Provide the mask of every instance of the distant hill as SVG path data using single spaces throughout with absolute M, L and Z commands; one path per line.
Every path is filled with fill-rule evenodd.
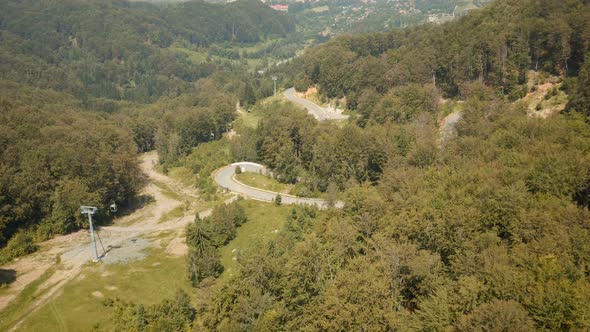
M 157 3 L 161 3 L 159 4 L 166 3 L 175 3 L 191 1 L 192 0 L 127 0 L 130 2 L 140 2 Z
M 539 70 L 561 76 L 577 76 L 590 48 L 590 7 L 587 1 L 575 0 L 565 2 L 553 0 L 534 1 L 530 0 L 518 1 L 509 0 L 494 2 L 485 8 L 453 22 L 442 25 L 428 25 L 410 29 L 356 36 L 343 36 L 310 50 L 293 65 L 292 70 L 298 74 L 297 86 L 302 90 L 311 85 L 318 85 L 321 93 L 329 97 L 347 96 L 350 107 L 355 108 L 359 97 L 371 93 L 384 94 L 393 88 L 410 84 L 427 84 L 434 81 L 445 96 L 454 97 L 460 93 L 460 87 L 467 82 L 477 80 L 485 83 L 513 99 L 521 98 L 526 90 L 526 75 L 529 70 Z
M 212 64 L 195 65 L 184 56 L 167 50 L 173 43 L 203 47 L 219 42 L 252 43 L 274 36 L 283 36 L 293 29 L 293 24 L 286 18 L 256 0 L 243 0 L 226 5 L 212 4 L 201 1 L 194 1 L 166 6 L 118 0 L 62 0 L 20 1 L 0 0 L 0 78 L 68 92 L 81 98 L 99 97 L 147 102 L 152 101 L 163 95 L 175 96 L 189 88 L 189 83 L 212 73 Z

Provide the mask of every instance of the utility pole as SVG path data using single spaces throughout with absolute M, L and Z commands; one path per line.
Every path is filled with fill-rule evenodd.
M 82 215 L 83 214 L 87 214 L 88 215 L 89 225 L 91 237 L 91 242 L 95 259 L 94 260 L 95 262 L 99 261 L 99 259 L 95 238 L 93 225 L 92 220 L 92 216 L 97 210 L 97 208 L 92 206 L 82 206 L 80 207 Z
M 273 81 L 274 85 L 274 95 L 276 98 L 276 84 L 278 77 L 276 75 L 272 75 L 272 77 L 271 77 Z

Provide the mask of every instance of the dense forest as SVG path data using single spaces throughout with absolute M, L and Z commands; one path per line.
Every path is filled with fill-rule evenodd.
M 247 0 L 225 5 L 218 5 L 197 1 L 167 6 L 121 1 L 4 1 L 0 2 L 0 147 L 0 262 L 37 250 L 36 244 L 57 234 L 64 234 L 89 225 L 78 211 L 80 204 L 93 204 L 102 208 L 98 219 L 107 222 L 111 217 L 106 207 L 113 203 L 123 208 L 142 203 L 135 198 L 144 183 L 138 167 L 137 153 L 157 149 L 161 156 L 160 161 L 166 165 L 189 153 L 194 146 L 222 137 L 235 117 L 235 103 L 246 86 L 233 76 L 250 74 L 213 61 L 195 62 L 186 53 L 193 49 L 215 49 L 215 43 L 231 47 L 261 42 L 268 38 L 284 36 L 294 28 L 291 21 L 259 2 Z M 272 87 L 250 89 L 252 100 L 270 94 Z M 247 87 L 257 86 L 254 79 Z
M 24 86 L 12 82 L 2 81 L 0 87 L 2 94 L 0 101 L 0 247 L 4 247 L 8 239 L 14 236 L 8 247 L 3 249 L 1 259 L 6 260 L 35 250 L 33 242 L 45 240 L 55 234 L 64 234 L 87 225 L 79 211 L 79 206 L 85 204 L 107 206 L 112 203 L 128 203 L 142 185 L 142 177 L 138 171 L 137 150 L 132 135 L 112 120 L 107 119 L 96 113 L 82 110 L 77 100 L 67 95 Z
M 491 7 L 439 28 L 425 27 L 383 34 L 341 37 L 307 52 L 288 67 L 301 91 L 314 84 L 327 96 L 346 96 L 354 120 L 344 124 L 322 123 L 280 101 L 260 103 L 255 108 L 261 118 L 255 128 L 242 128 L 239 136 L 231 141 L 231 150 L 236 160 L 257 160 L 274 168 L 279 180 L 299 184 L 301 192 L 342 190 L 345 208 L 323 211 L 295 206 L 277 238 L 238 255 L 241 272 L 213 288 L 208 281 L 222 270 L 214 250 L 243 221 L 235 207 L 223 206 L 217 211 L 218 227 L 211 227 L 212 220 L 197 220 L 186 229 L 191 251 L 187 264 L 191 281 L 215 294 L 194 304 L 191 311 L 172 311 L 176 321 L 198 330 L 307 331 L 357 330 L 376 331 L 574 331 L 590 329 L 590 252 L 586 243 L 590 235 L 590 135 L 588 79 L 589 5 L 582 1 L 498 1 Z M 529 79 L 531 71 L 561 77 L 560 90 L 546 94 L 568 93 L 567 110 L 545 118 L 531 116 L 522 97 L 538 87 Z M 445 97 L 459 101 L 462 116 L 452 137 L 440 138 L 439 119 L 447 113 Z M 116 305 L 121 328 L 137 320 L 136 304 Z M 148 329 L 168 324 L 170 318 L 152 314 L 141 325 Z M 181 295 L 162 304 L 174 309 L 183 302 Z
M 477 80 L 493 87 L 513 100 L 523 97 L 526 93 L 526 74 L 531 69 L 567 76 L 577 76 L 589 50 L 590 28 L 588 24 L 590 16 L 586 1 L 528 1 L 499 1 L 490 5 L 490 10 L 476 11 L 454 23 L 437 26 L 427 26 L 381 33 L 338 38 L 308 52 L 292 67 L 296 88 L 303 90 L 312 85 L 317 85 L 321 93 L 329 97 L 347 96 L 348 107 L 362 111 L 364 120 L 372 116 L 365 109 L 373 108 L 381 97 L 392 99 L 396 89 L 413 84 L 434 83 L 444 97 L 459 97 L 462 83 Z
M 185 166 L 204 198 L 216 195 L 209 176 L 214 169 L 233 161 L 257 161 L 270 167 L 278 180 L 295 186 L 297 195 L 343 199 L 343 209 L 294 206 L 269 241 L 254 241 L 250 249 L 236 253 L 237 269 L 223 279 L 220 252 L 250 221 L 240 201 L 216 205 L 209 216 L 196 219 L 185 228 L 186 278 L 200 298 L 181 292 L 158 304 L 134 303 L 125 299 L 102 299 L 116 331 L 582 331 L 590 329 L 590 3 L 585 0 L 500 0 L 451 23 L 354 36 L 342 36 L 309 50 L 280 67 L 282 84 L 303 91 L 315 85 L 322 97 L 344 99 L 351 119 L 339 122 L 321 122 L 279 97 L 270 99 L 273 84 L 254 73 L 235 74 L 240 70 L 221 68 L 209 62 L 197 65 L 187 54 L 172 51 L 176 46 L 205 47 L 234 56 L 231 49 L 215 43 L 242 44 L 292 32 L 290 17 L 272 12 L 260 3 L 247 0 L 225 5 L 192 2 L 163 6 L 142 3 L 61 0 L 1 2 L 0 25 L 0 257 L 0 262 L 34 251 L 37 242 L 87 226 L 77 208 L 86 201 L 104 208 L 100 219 L 108 221 L 108 204 L 130 205 L 142 185 L 137 152 L 158 150 L 162 171 Z M 541 98 L 549 102 L 563 95 L 563 111 L 532 117 L 526 98 L 547 82 L 552 88 Z M 461 114 L 450 135 L 442 135 L 441 124 L 449 113 Z M 253 125 L 242 124 L 235 111 L 238 99 L 245 109 L 239 116 L 258 116 Z M 219 139 L 232 128 L 235 135 Z
M 219 5 L 196 1 L 162 7 L 145 3 L 131 3 L 122 0 L 106 1 L 16 1 L 2 0 L 0 7 L 0 77 L 34 86 L 68 92 L 90 104 L 97 98 L 129 100 L 146 103 L 155 101 L 162 96 L 175 97 L 190 91 L 192 83 L 213 73 L 217 67 L 211 61 L 196 63 L 186 54 L 175 49 L 206 47 L 215 42 L 252 43 L 274 36 L 284 36 L 294 28 L 289 19 L 255 0 L 245 0 L 226 5 Z
M 99 112 L 84 107 L 84 102 L 68 94 L 32 87 L 9 81 L 0 81 L 1 88 L 0 157 L 0 247 L 7 246 L 0 251 L 1 262 L 36 250 L 34 243 L 45 240 L 57 234 L 64 234 L 89 225 L 79 212 L 79 205 L 92 204 L 103 208 L 97 219 L 107 223 L 111 216 L 106 207 L 114 203 L 124 208 L 142 203 L 135 198 L 144 183 L 137 160 L 138 153 L 157 149 L 165 166 L 190 152 L 197 145 L 220 138 L 235 118 L 235 96 L 224 93 L 222 87 L 212 79 L 202 79 L 195 84 L 192 92 L 173 99 L 164 99 L 150 105 L 117 105 L 113 112 L 105 112 L 104 108 Z
M 208 330 L 302 330 L 439 331 L 451 329 L 459 331 L 490 330 L 531 331 L 583 330 L 588 328 L 590 285 L 588 278 L 590 253 L 586 244 L 590 232 L 588 204 L 590 177 L 590 125 L 585 117 L 576 112 L 543 119 L 528 117 L 522 104 L 509 103 L 493 89 L 478 82 L 464 89 L 464 118 L 457 127 L 457 136 L 440 147 L 437 124 L 429 111 L 422 110 L 409 122 L 368 125 L 364 130 L 353 124 L 340 128 L 285 111 L 260 123 L 257 130 L 271 136 L 248 151 L 284 172 L 283 164 L 303 168 L 298 174 L 307 185 L 329 186 L 329 182 L 344 188 L 345 206 L 343 211 L 316 212 L 294 209 L 278 238 L 238 257 L 242 272 L 224 284 L 211 301 L 198 306 L 197 324 Z

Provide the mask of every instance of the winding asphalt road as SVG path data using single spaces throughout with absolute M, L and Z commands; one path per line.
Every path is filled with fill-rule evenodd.
M 223 188 L 230 191 L 246 197 L 262 201 L 271 202 L 274 200 L 279 193 L 256 188 L 243 184 L 235 179 L 235 171 L 238 166 L 242 169 L 242 172 L 249 172 L 265 174 L 268 172 L 267 168 L 260 164 L 249 162 L 237 162 L 224 167 L 216 171 L 213 176 L 215 181 Z M 293 204 L 314 205 L 323 209 L 329 206 L 326 200 L 313 198 L 304 198 L 285 194 L 281 194 L 282 204 Z M 343 202 L 337 201 L 334 207 L 343 208 Z
M 296 96 L 294 88 L 289 88 L 283 93 L 285 97 L 289 100 L 293 102 L 301 105 L 312 115 L 319 121 L 330 120 L 336 120 L 347 119 L 349 115 L 344 115 L 337 111 L 332 110 L 321 107 L 318 105 L 305 99 L 300 98 Z

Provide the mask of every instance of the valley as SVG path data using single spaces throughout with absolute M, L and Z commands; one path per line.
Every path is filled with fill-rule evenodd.
M 195 218 L 189 212 L 173 220 L 161 222 L 162 216 L 185 203 L 175 198 L 180 197 L 188 201 L 191 209 L 197 208 L 198 198 L 189 188 L 179 185 L 168 177 L 154 171 L 154 166 L 157 162 L 157 156 L 154 152 L 142 156 L 141 169 L 148 177 L 148 183 L 140 194 L 152 198 L 153 202 L 123 218 L 115 219 L 113 225 L 100 227 L 99 233 L 104 247 L 109 249 L 108 254 L 98 263 L 91 262 L 91 245 L 88 231 L 83 230 L 64 236 L 60 236 L 41 244 L 41 250 L 2 268 L 17 271 L 17 282 L 4 291 L 0 298 L 0 309 L 4 309 L 27 288 L 42 275 L 47 275 L 46 280 L 37 286 L 36 296 L 20 314 L 2 320 L 6 324 L 1 329 L 9 331 L 9 327 L 18 328 L 22 322 L 24 313 L 33 313 L 60 294 L 64 286 L 79 277 L 81 271 L 100 270 L 100 266 L 127 263 L 146 258 L 144 251 L 154 246 L 158 247 L 166 237 L 179 238 L 187 223 Z M 164 250 L 175 255 L 181 255 L 187 251 L 180 243 L 173 242 Z M 163 184 L 172 189 L 174 196 L 164 190 L 155 183 Z M 211 209 L 202 209 L 199 214 L 202 218 L 211 213 Z
M 200 218 L 211 216 L 212 209 L 206 207 L 212 203 L 203 203 L 194 189 L 183 185 L 154 169 L 157 164 L 157 153 L 147 153 L 141 156 L 141 169 L 147 176 L 147 182 L 140 194 L 152 198 L 147 205 L 123 217 L 115 219 L 112 225 L 99 227 L 101 242 L 99 249 L 101 260 L 93 263 L 88 231 L 84 230 L 64 236 L 59 236 L 42 244 L 39 251 L 2 268 L 17 271 L 17 282 L 4 289 L 0 296 L 2 324 L 0 328 L 9 331 L 21 330 L 34 331 L 41 327 L 53 326 L 55 330 L 74 329 L 89 329 L 100 322 L 110 310 L 102 304 L 106 297 L 122 297 L 144 301 L 148 298 L 154 298 L 149 302 L 155 302 L 166 296 L 150 294 L 158 284 L 176 274 L 175 288 L 191 289 L 185 279 L 183 259 L 188 250 L 184 240 L 184 231 L 187 225 L 196 218 L 192 211 L 197 211 Z M 277 208 L 271 214 L 261 218 L 253 234 L 260 240 L 261 233 L 275 234 L 281 223 L 274 221 L 278 210 L 282 215 L 286 209 Z M 243 250 L 249 246 L 242 237 L 252 237 L 252 232 L 246 228 L 227 248 L 234 248 L 225 254 L 226 275 L 231 275 L 232 268 L 235 264 L 230 258 L 235 256 L 235 247 Z M 182 215 L 169 220 L 163 220 L 162 217 L 182 206 Z M 264 203 L 244 203 L 253 211 L 270 208 Z M 229 195 L 221 199 L 226 203 L 234 201 L 236 196 Z M 78 303 L 70 313 L 67 303 L 72 301 Z M 85 307 L 83 317 L 78 317 L 80 309 Z M 136 271 L 133 276 L 128 276 L 127 271 Z M 19 304 L 18 310 L 13 310 L 15 302 Z M 143 276 L 147 269 L 151 277 Z M 290 204 L 286 196 L 284 204 Z
M 0 331 L 582 331 L 590 329 L 590 249 L 590 5 L 584 0 L 406 1 L 327 1 L 266 3 L 255 0 L 215 1 L 40 0 L 19 2 L 0 0 Z M 80 214 L 80 206 L 93 206 L 100 261 L 93 262 L 87 215 Z

